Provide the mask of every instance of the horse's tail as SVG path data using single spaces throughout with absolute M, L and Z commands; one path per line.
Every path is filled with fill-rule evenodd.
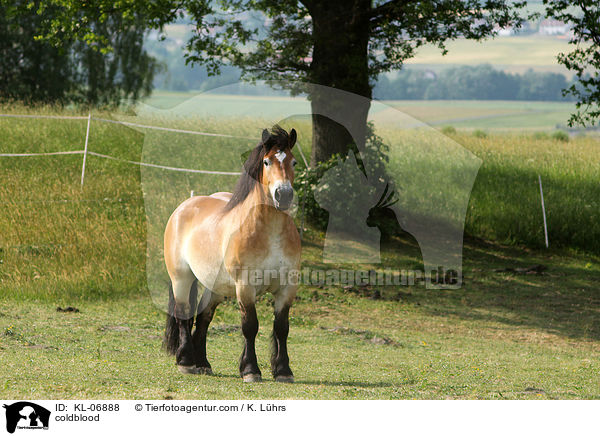
M 171 282 L 169 284 L 169 298 L 168 307 L 163 345 L 164 349 L 170 354 L 174 355 L 179 347 L 179 329 L 175 315 L 175 300 Z M 189 301 L 191 309 L 190 317 L 188 321 L 190 324 L 190 330 L 193 325 L 194 319 L 196 311 L 198 296 L 197 280 L 194 280 L 190 290 Z

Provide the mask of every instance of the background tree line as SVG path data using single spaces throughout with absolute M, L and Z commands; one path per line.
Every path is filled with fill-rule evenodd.
M 59 6 L 38 1 L 21 0 L 11 1 L 0 0 L 0 101 L 17 101 L 27 104 L 47 103 L 58 104 L 68 104 L 73 103 L 88 106 L 118 106 L 127 100 L 134 101 L 152 92 L 154 75 L 161 69 L 158 61 L 147 53 L 143 45 L 147 27 L 141 20 L 124 20 L 120 15 L 112 15 L 101 21 L 89 20 L 81 13 L 76 20 L 90 24 L 98 37 L 110 50 L 100 49 L 98 43 L 65 35 L 58 44 L 39 38 L 40 31 L 58 12 Z
M 574 80 L 568 80 L 564 74 L 529 70 L 522 74 L 513 74 L 498 70 L 489 65 L 461 66 L 442 70 L 436 73 L 423 69 L 409 69 L 399 71 L 395 74 L 379 76 L 373 90 L 373 97 L 382 100 L 506 100 L 551 101 L 575 101 L 576 97 L 570 94 L 563 95 L 563 90 L 578 82 Z M 220 76 L 210 76 L 206 68 L 200 67 L 190 68 L 181 60 L 167 62 L 159 53 L 157 57 L 168 66 L 155 79 L 155 88 L 176 91 L 205 91 L 240 82 L 242 72 L 234 67 L 224 67 Z M 253 89 L 238 86 L 229 88 L 227 92 L 245 94 Z
M 436 73 L 426 70 L 414 69 L 402 70 L 394 76 L 381 75 L 374 88 L 374 97 L 378 99 L 421 100 L 518 100 L 541 101 L 573 101 L 577 99 L 572 95 L 563 96 L 563 90 L 575 83 L 567 79 L 565 75 L 559 73 L 528 71 L 522 74 L 513 74 L 498 70 L 489 65 L 485 64 L 477 66 L 463 66 L 446 69 Z

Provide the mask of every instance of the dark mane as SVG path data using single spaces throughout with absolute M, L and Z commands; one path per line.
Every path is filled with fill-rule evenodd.
M 271 148 L 276 147 L 281 150 L 289 147 L 289 134 L 282 128 L 278 125 L 274 125 L 270 134 L 266 129 L 263 133 L 263 139 L 251 152 L 243 166 L 243 170 L 234 190 L 231 198 L 224 208 L 224 212 L 230 211 L 245 200 L 262 178 L 263 164 L 264 156 Z
M 234 190 L 231 198 L 224 208 L 224 211 L 229 211 L 244 201 L 252 191 L 261 178 L 262 174 L 263 161 L 265 153 L 266 152 L 261 141 L 253 150 L 244 164 L 242 174 L 239 179 Z

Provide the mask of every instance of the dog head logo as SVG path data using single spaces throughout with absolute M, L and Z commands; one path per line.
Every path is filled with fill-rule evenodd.
M 14 433 L 16 428 L 23 429 L 48 429 L 50 415 L 50 411 L 34 403 L 28 402 L 19 402 L 7 405 L 2 406 L 6 409 L 6 428 L 9 433 Z

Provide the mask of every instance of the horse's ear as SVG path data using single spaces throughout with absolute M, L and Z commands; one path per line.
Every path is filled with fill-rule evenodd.
M 289 148 L 292 149 L 297 139 L 297 134 L 296 130 L 292 128 L 289 135 Z
M 270 137 L 270 134 L 268 130 L 266 129 L 264 129 L 262 133 L 262 140 L 263 146 L 265 146 Z

